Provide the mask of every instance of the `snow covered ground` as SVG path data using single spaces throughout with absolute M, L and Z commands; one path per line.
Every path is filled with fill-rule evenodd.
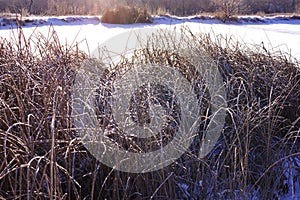
M 154 24 L 148 24 L 120 25 L 115 25 L 100 23 L 99 17 L 84 16 L 80 17 L 71 17 L 36 17 L 32 18 L 23 26 L 23 30 L 26 37 L 30 37 L 33 33 L 35 34 L 39 32 L 47 36 L 51 24 L 57 33 L 59 38 L 62 43 L 66 42 L 70 44 L 80 43 L 80 48 L 88 53 L 96 48 L 98 44 L 104 42 L 110 38 L 128 30 L 149 27 L 165 28 L 173 30 L 176 26 L 177 31 L 182 26 L 187 26 L 195 33 L 213 33 L 216 35 L 221 34 L 230 37 L 234 37 L 236 40 L 250 44 L 264 45 L 268 49 L 274 48 L 290 54 L 294 57 L 300 60 L 300 19 L 270 18 L 267 19 L 255 16 L 247 18 L 252 20 L 246 20 L 229 24 L 225 24 L 217 20 L 194 17 L 187 17 L 183 18 L 162 16 L 163 17 L 154 17 Z M 0 37 L 9 39 L 16 29 L 16 25 L 4 25 L 5 21 L 0 18 Z M 299 192 L 295 197 L 300 199 L 300 184 L 295 186 Z M 293 196 L 291 193 L 282 198 L 287 199 Z
M 200 32 L 207 33 L 211 32 L 217 35 L 220 34 L 233 37 L 241 42 L 252 44 L 264 45 L 268 49 L 273 48 L 282 50 L 284 52 L 289 53 L 300 60 L 300 19 L 287 19 L 283 17 L 271 18 L 264 18 L 256 16 L 247 16 L 247 19 L 240 22 L 236 22 L 229 24 L 225 24 L 217 20 L 211 19 L 206 19 L 192 16 L 190 17 L 170 17 L 164 16 L 158 17 L 154 17 L 154 24 L 148 24 L 120 25 L 115 25 L 100 23 L 99 17 L 84 16 L 80 17 L 76 16 L 77 17 L 68 16 L 70 17 L 36 17 L 30 18 L 23 28 L 24 32 L 27 37 L 31 35 L 33 31 L 42 33 L 47 35 L 50 25 L 53 25 L 54 29 L 56 30 L 61 41 L 70 43 L 85 41 L 81 43 L 81 48 L 86 51 L 95 49 L 99 43 L 103 42 L 112 37 L 127 30 L 148 27 L 166 28 L 171 30 L 175 27 L 187 26 L 195 33 Z M 12 33 L 10 24 L 5 26 L 0 26 L 0 37 L 9 38 Z M 246 17 L 239 17 L 244 19 Z

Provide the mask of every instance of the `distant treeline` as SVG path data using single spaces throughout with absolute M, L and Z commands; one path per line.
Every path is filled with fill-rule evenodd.
M 102 14 L 105 9 L 113 7 L 122 4 L 147 8 L 150 13 L 157 14 L 187 15 L 190 15 L 204 13 L 225 12 L 231 15 L 237 14 L 276 13 L 300 13 L 300 0 L 0 0 L 0 12 L 24 12 L 32 14 L 47 15 L 86 14 Z

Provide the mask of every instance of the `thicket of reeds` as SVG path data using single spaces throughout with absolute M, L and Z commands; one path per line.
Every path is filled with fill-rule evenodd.
M 204 158 L 199 159 L 193 152 L 186 152 L 178 161 L 163 169 L 145 174 L 134 174 L 117 171 L 102 164 L 89 153 L 76 134 L 72 118 L 71 90 L 77 70 L 88 56 L 79 50 L 76 45 L 70 46 L 61 44 L 54 30 L 50 29 L 48 36 L 34 34 L 29 38 L 25 38 L 21 29 L 9 40 L 1 38 L 0 45 L 0 199 L 7 199 L 156 199 L 209 199 L 213 198 L 232 199 L 245 199 L 257 196 L 263 199 L 275 198 L 283 194 L 294 191 L 299 178 L 300 148 L 299 138 L 300 132 L 300 70 L 298 61 L 283 53 L 265 49 L 261 46 L 250 46 L 217 36 L 201 34 L 195 35 L 185 30 L 195 44 L 206 50 L 217 62 L 225 84 L 228 108 L 224 129 L 218 142 L 213 151 Z

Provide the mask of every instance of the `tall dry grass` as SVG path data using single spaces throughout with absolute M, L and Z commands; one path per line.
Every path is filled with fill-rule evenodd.
M 1 147 L 0 157 L 2 162 L 0 169 L 1 173 L 0 178 L 0 196 L 6 199 L 18 198 L 37 199 L 42 198 L 63 197 L 67 188 L 72 189 L 74 194 L 80 195 L 79 187 L 76 180 L 79 173 L 72 163 L 85 154 L 79 153 L 81 148 L 78 141 L 75 137 L 70 119 L 70 88 L 76 70 L 85 56 L 75 46 L 71 47 L 61 45 L 54 30 L 50 30 L 48 37 L 38 34 L 26 40 L 21 29 L 9 40 L 1 39 L 0 43 L 1 77 L 0 135 Z
M 101 22 L 105 23 L 116 24 L 125 24 L 144 23 L 152 23 L 152 18 L 148 12 L 146 8 L 140 8 L 131 6 L 119 5 L 112 8 L 106 8 L 101 18 Z
M 78 69 L 86 56 L 75 46 L 62 45 L 57 38 L 55 31 L 51 29 L 47 37 L 36 33 L 27 40 L 20 29 L 10 40 L 0 39 L 0 158 L 0 199 L 7 199 L 142 199 L 209 199 L 213 198 L 232 199 L 247 199 L 256 195 L 261 198 L 275 198 L 294 189 L 287 181 L 299 179 L 299 167 L 300 101 L 300 76 L 299 63 L 281 52 L 266 51 L 262 46 L 251 47 L 220 36 L 206 35 L 195 35 L 185 29 L 186 33 L 193 38 L 193 42 L 206 50 L 217 62 L 226 87 L 228 110 L 223 132 L 213 151 L 206 158 L 199 159 L 195 150 L 197 143 L 193 144 L 188 152 L 170 166 L 154 172 L 143 174 L 133 174 L 117 171 L 103 165 L 94 159 L 84 147 L 75 132 L 71 114 L 71 88 Z
M 291 169 L 299 169 L 299 162 L 300 156 L 299 152 L 300 116 L 300 73 L 299 62 L 295 60 L 289 55 L 281 52 L 275 49 L 268 50 L 263 46 L 254 46 L 236 42 L 234 39 L 220 36 L 215 36 L 215 42 L 211 41 L 212 36 L 206 36 L 199 39 L 195 38 L 219 63 L 220 70 L 223 75 L 227 91 L 228 114 L 224 132 L 221 138 L 219 148 L 215 148 L 217 153 L 212 153 L 211 156 L 216 174 L 212 177 L 217 180 L 214 188 L 218 191 L 224 191 L 220 197 L 232 198 L 236 198 L 236 195 L 247 198 L 250 193 L 257 191 L 261 199 L 278 198 L 278 196 L 295 189 L 289 186 Z

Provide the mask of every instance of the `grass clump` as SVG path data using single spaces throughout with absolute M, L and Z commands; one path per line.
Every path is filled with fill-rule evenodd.
M 224 23 L 229 22 L 237 22 L 238 20 L 237 16 L 231 15 L 225 12 L 221 11 L 217 12 L 216 13 L 215 11 L 214 16 L 213 18 L 221 21 Z
M 71 112 L 69 91 L 75 71 L 85 57 L 76 47 L 70 47 L 61 45 L 58 40 L 55 31 L 51 30 L 47 38 L 37 33 L 27 40 L 21 31 L 15 31 L 11 41 L 0 38 L 0 100 L 0 158 L 2 162 L 0 166 L 0 198 L 5 199 L 23 198 L 32 199 L 56 198 L 64 196 L 67 188 L 73 191 L 73 194 L 81 195 L 76 181 L 79 171 L 70 165 L 72 160 L 78 162 L 78 158 L 85 160 L 83 152 L 79 154 L 80 148 L 79 141 L 75 139 L 74 134 L 71 130 L 70 111 Z
M 254 46 L 238 43 L 232 39 L 226 39 L 221 36 L 217 36 L 214 42 L 208 37 L 202 37 L 199 42 L 218 61 L 220 70 L 223 75 L 227 91 L 228 114 L 223 135 L 220 141 L 221 150 L 217 151 L 222 153 L 211 155 L 214 161 L 215 169 L 218 173 L 212 177 L 218 180 L 214 186 L 217 190 L 226 191 L 221 198 L 236 198 L 237 194 L 245 197 L 257 190 L 260 198 L 279 198 L 279 196 L 295 189 L 289 188 L 288 181 L 292 179 L 288 167 L 292 169 L 299 169 L 299 151 L 300 145 L 299 141 L 300 127 L 300 73 L 299 62 L 293 60 L 290 56 L 274 50 L 267 50 L 262 46 Z
M 101 22 L 105 23 L 116 24 L 125 24 L 144 23 L 152 23 L 152 20 L 150 15 L 144 7 L 144 9 L 135 7 L 132 7 L 120 5 L 121 6 L 118 6 L 113 9 L 109 8 L 105 10 L 103 16 L 102 14 Z
M 228 105 L 226 123 L 218 143 L 209 155 L 200 159 L 195 152 L 197 145 L 196 141 L 185 154 L 173 164 L 161 170 L 143 174 L 134 174 L 117 171 L 101 164 L 87 151 L 75 133 L 72 117 L 71 90 L 77 71 L 87 56 L 75 46 L 62 45 L 57 38 L 55 31 L 51 30 L 46 38 L 38 33 L 34 34 L 27 40 L 20 30 L 11 40 L 0 39 L 0 158 L 0 198 L 5 199 L 25 198 L 30 199 L 45 199 L 49 198 L 70 199 L 160 199 L 210 199 L 214 198 L 231 199 L 251 198 L 257 196 L 263 199 L 275 198 L 294 190 L 287 183 L 291 181 L 296 185 L 299 178 L 300 145 L 299 141 L 300 127 L 300 75 L 299 64 L 280 52 L 267 51 L 262 47 L 250 47 L 217 35 L 213 41 L 211 35 L 195 35 L 186 30 L 184 31 L 193 38 L 191 48 L 196 44 L 210 54 L 217 63 L 225 85 Z M 160 62 L 169 62 L 175 57 L 172 53 L 157 51 L 155 55 L 146 50 L 138 58 L 147 58 L 141 62 L 152 61 L 154 57 Z M 178 58 L 175 64 L 183 69 L 187 60 Z M 126 69 L 128 62 L 116 66 L 121 69 Z M 161 40 L 170 41 L 162 35 Z M 196 140 L 201 141 L 200 135 Z

